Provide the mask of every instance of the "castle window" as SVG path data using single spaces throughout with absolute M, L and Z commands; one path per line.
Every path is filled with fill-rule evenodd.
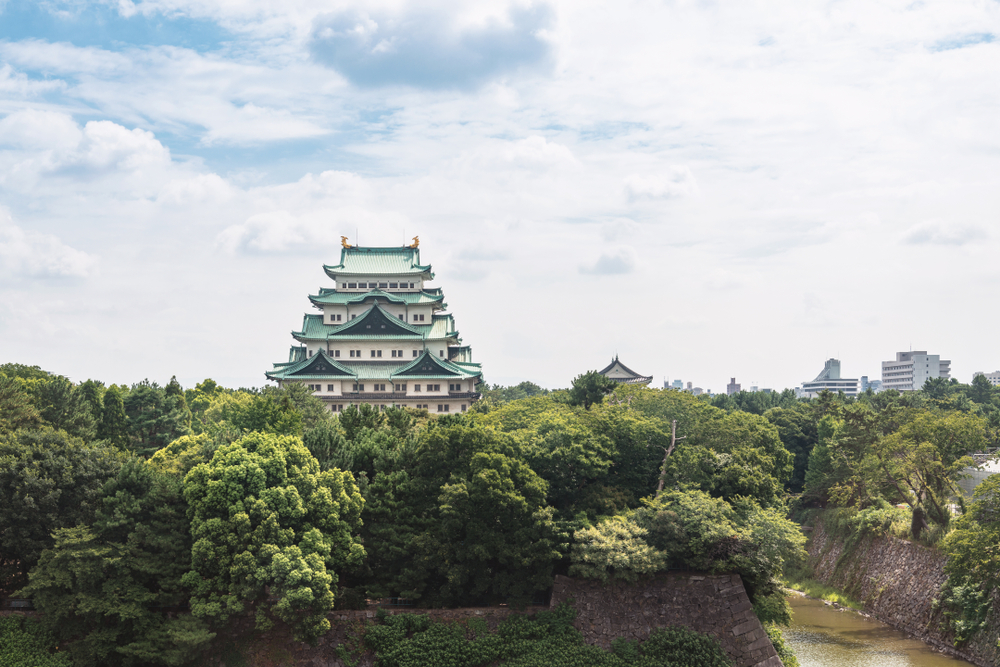
M 350 283 L 346 286 L 350 289 L 356 289 L 357 287 L 357 283 Z
M 461 406 L 461 410 L 462 412 L 466 412 L 467 411 L 467 407 L 466 404 L 462 404 Z
M 392 289 L 396 289 L 398 288 L 398 284 L 396 283 L 389 283 L 389 288 Z
M 421 390 L 421 385 L 419 384 L 415 384 L 414 387 L 414 391 L 416 392 L 420 392 Z
M 309 357 L 312 357 L 314 355 L 314 351 L 312 350 L 310 350 L 309 353 Z
M 380 288 L 378 289 L 384 289 L 388 288 L 388 283 L 379 283 L 378 287 Z
M 439 352 L 439 356 L 443 358 L 444 356 L 444 350 L 440 350 Z
M 355 357 L 355 352 L 354 350 L 350 350 L 350 357 L 353 358 Z
M 418 355 L 418 350 L 414 349 L 416 350 L 413 350 L 413 354 L 412 355 L 413 357 L 417 357 Z
M 400 320 L 404 320 L 404 318 L 403 314 L 399 314 L 398 317 Z
M 341 289 L 347 289 L 348 286 L 347 283 L 342 283 L 341 285 Z
M 337 358 L 341 357 L 340 356 L 340 350 L 338 349 L 333 351 L 333 356 Z
M 335 390 L 335 385 L 332 384 L 328 384 L 327 387 L 327 391 L 330 392 L 334 392 Z

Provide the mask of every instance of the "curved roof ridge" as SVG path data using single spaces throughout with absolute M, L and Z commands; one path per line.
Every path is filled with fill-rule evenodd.
M 635 379 L 644 379 L 648 382 L 652 381 L 652 376 L 645 376 L 634 371 L 621 362 L 620 362 L 617 353 L 611 363 L 603 369 L 597 372 L 600 374 L 605 375 L 617 365 L 624 371 L 630 374 Z M 619 380 L 616 378 L 609 378 L 613 380 Z

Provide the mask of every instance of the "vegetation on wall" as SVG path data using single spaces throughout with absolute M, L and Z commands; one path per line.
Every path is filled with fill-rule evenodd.
M 484 667 L 497 664 L 509 667 L 659 667 L 663 665 L 674 667 L 728 667 L 732 664 L 715 639 L 679 627 L 657 628 L 642 643 L 620 639 L 612 643 L 611 651 L 584 644 L 582 634 L 572 626 L 575 611 L 565 603 L 551 611 L 538 613 L 533 618 L 517 615 L 509 616 L 494 633 L 489 632 L 485 622 L 473 620 L 464 625 L 435 622 L 425 616 L 415 614 L 381 615 L 380 624 L 370 628 L 364 638 L 365 645 L 375 652 L 379 665 L 387 667 L 423 667 L 427 665 L 453 665 L 457 667 Z

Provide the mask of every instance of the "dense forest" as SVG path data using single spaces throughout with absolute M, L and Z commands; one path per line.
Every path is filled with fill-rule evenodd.
M 668 569 L 737 572 L 781 654 L 780 626 L 790 619 L 780 582 L 783 568 L 802 559 L 804 538 L 790 517 L 824 509 L 855 530 L 880 531 L 939 545 L 951 554 L 948 596 L 956 626 L 971 634 L 982 621 L 985 595 L 998 583 L 998 483 L 987 481 L 968 505 L 954 487 L 974 452 L 996 448 L 1000 427 L 1000 394 L 981 377 L 970 385 L 930 380 L 922 391 L 797 400 L 792 391 L 708 397 L 615 384 L 592 372 L 579 375 L 569 389 L 549 392 L 531 383 L 487 389 L 469 413 L 435 418 L 420 410 L 352 407 L 334 415 L 304 387 L 229 390 L 208 379 L 186 390 L 175 380 L 112 386 L 93 380 L 77 383 L 32 366 L 0 365 L 0 563 L 3 594 L 29 597 L 43 614 L 30 625 L 6 620 L 0 650 L 29 651 L 38 665 L 190 665 L 234 615 L 253 614 L 259 629 L 286 622 L 301 639 L 312 640 L 329 630 L 328 610 L 363 606 L 371 598 L 400 598 L 421 607 L 505 604 L 520 607 L 544 600 L 555 574 L 630 581 Z M 482 642 L 485 664 L 570 664 L 583 649 L 561 611 Z M 387 621 L 369 642 L 383 664 L 414 664 L 388 657 L 438 639 L 451 647 L 460 639 L 414 621 Z M 613 665 L 679 664 L 677 648 L 701 641 L 674 631 L 640 646 L 620 646 L 600 660 Z M 705 645 L 697 651 L 707 666 L 722 658 Z

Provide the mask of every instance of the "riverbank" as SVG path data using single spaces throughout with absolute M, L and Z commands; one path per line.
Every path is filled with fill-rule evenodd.
M 998 654 L 997 641 L 1000 636 L 999 600 L 995 599 L 985 630 L 978 633 L 960 647 L 956 647 L 954 633 L 946 629 L 944 613 L 935 603 L 946 577 L 944 573 L 945 555 L 936 550 L 888 535 L 863 537 L 847 548 L 844 539 L 828 531 L 821 516 L 814 521 L 806 547 L 808 554 L 806 573 L 813 580 L 837 591 L 858 602 L 865 613 L 942 651 L 981 667 L 993 667 L 997 662 Z

